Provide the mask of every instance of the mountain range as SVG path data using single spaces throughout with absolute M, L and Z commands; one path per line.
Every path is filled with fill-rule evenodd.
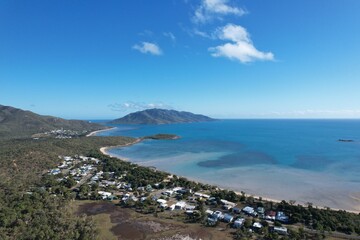
M 25 138 L 30 137 L 34 134 L 39 133 L 43 133 L 49 131 L 61 129 L 74 131 L 84 133 L 92 131 L 99 130 L 107 128 L 107 127 L 97 124 L 86 121 L 78 120 L 66 120 L 61 118 L 41 115 L 31 112 L 9 106 L 0 105 L 0 139 L 21 138 Z
M 171 110 L 163 109 L 159 109 L 153 108 L 155 109 L 149 109 L 132 113 L 129 114 L 123 117 L 109 122 L 111 124 L 163 124 L 180 123 L 203 122 L 212 121 L 216 120 L 203 115 L 182 111 Z

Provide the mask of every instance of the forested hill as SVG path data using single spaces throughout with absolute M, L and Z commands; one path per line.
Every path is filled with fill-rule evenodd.
M 200 114 L 195 114 L 188 112 L 172 110 L 160 109 L 149 109 L 140 111 L 129 114 L 121 118 L 113 120 L 109 123 L 114 124 L 162 124 L 179 123 L 202 122 L 211 121 L 215 120 L 211 118 Z
M 49 116 L 45 116 L 41 115 L 28 111 L 23 110 L 9 106 L 0 105 L 0 139 L 25 138 L 30 137 L 34 134 L 39 133 L 43 133 L 49 131 L 62 129 L 64 130 L 75 131 L 78 133 L 84 133 L 102 129 L 107 128 L 101 125 L 79 120 L 67 120 L 60 118 Z

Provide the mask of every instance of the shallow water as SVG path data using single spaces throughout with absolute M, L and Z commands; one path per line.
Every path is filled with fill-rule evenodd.
M 99 133 L 100 136 L 117 135 L 134 136 L 136 137 L 161 133 L 170 133 L 179 135 L 182 139 L 174 140 L 148 140 L 130 147 L 110 149 L 110 153 L 126 158 L 133 162 L 148 166 L 154 166 L 160 169 L 193 179 L 265 197 L 288 200 L 295 200 L 300 203 L 311 202 L 316 205 L 343 209 L 360 211 L 360 203 L 350 196 L 358 196 L 360 189 L 360 120 L 223 120 L 214 122 L 164 125 L 117 125 L 117 129 Z M 355 142 L 339 142 L 338 139 L 351 139 Z

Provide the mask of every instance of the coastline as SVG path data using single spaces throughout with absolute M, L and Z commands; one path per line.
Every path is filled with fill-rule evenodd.
M 116 129 L 116 127 L 111 127 L 113 128 L 101 129 L 103 130 L 98 130 L 91 132 L 90 133 L 86 135 L 86 137 L 95 136 L 96 136 L 97 133 L 103 132 L 111 130 Z
M 110 157 L 116 158 L 123 161 L 129 161 L 129 159 L 124 158 L 114 154 L 109 153 L 107 150 L 114 148 L 121 147 L 125 147 L 133 145 L 138 143 L 144 140 L 143 138 L 137 138 L 134 142 L 123 145 L 116 146 L 112 146 L 104 147 L 100 148 L 101 153 Z M 279 203 L 283 201 L 275 198 L 263 197 L 255 194 L 251 194 L 245 193 L 246 198 L 247 197 L 252 197 L 255 199 L 262 199 L 263 201 L 270 202 Z M 360 211 L 354 210 L 348 210 L 322 206 L 318 205 L 312 205 L 313 208 L 322 209 L 329 209 L 335 211 L 345 211 L 350 213 L 359 214 L 360 214 Z M 209 184 L 214 185 L 205 181 L 204 181 L 192 179 L 191 177 L 181 176 L 182 177 L 186 178 L 193 182 L 205 184 Z M 238 191 L 235 191 L 230 188 L 223 187 L 219 187 L 217 186 L 219 189 L 224 190 L 229 190 L 234 191 L 238 196 L 242 195 L 242 193 Z M 309 206 L 303 203 L 296 203 L 296 205 L 299 205 L 304 207 L 308 207 Z M 148 166 L 143 166 L 146 167 L 151 168 Z
M 136 138 L 134 142 L 131 142 L 123 145 L 111 146 L 102 147 L 99 149 L 101 153 L 107 156 L 111 157 L 116 158 L 123 161 L 127 161 L 127 159 L 125 158 L 120 158 L 116 155 L 110 154 L 112 153 L 107 152 L 107 150 L 114 148 L 125 147 L 133 145 L 139 143 L 145 139 L 142 138 Z

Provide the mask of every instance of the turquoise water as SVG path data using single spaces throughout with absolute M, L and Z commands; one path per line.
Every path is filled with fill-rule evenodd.
M 146 166 L 154 166 L 162 170 L 231 189 L 271 198 L 289 200 L 294 199 L 300 202 L 311 202 L 318 205 L 351 210 L 359 210 L 360 202 L 355 199 L 360 197 L 360 120 L 224 120 L 215 122 L 163 125 L 116 125 L 116 129 L 97 134 L 107 136 L 121 135 L 138 137 L 160 133 L 172 133 L 182 137 L 177 140 L 148 140 L 130 147 L 111 149 L 110 153 Z M 339 142 L 338 139 L 351 139 L 355 142 Z

